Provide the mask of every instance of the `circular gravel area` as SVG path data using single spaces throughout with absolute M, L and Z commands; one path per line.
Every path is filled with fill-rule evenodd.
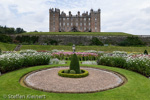
M 96 92 L 111 89 L 119 86 L 123 84 L 125 80 L 125 78 L 119 74 L 118 74 L 114 72 L 104 70 L 96 68 L 93 68 L 81 67 L 81 69 L 85 69 L 85 70 L 89 71 L 89 75 L 87 77 L 81 78 L 70 78 L 62 77 L 58 75 L 58 71 L 62 69 L 67 69 L 70 67 L 55 67 L 57 68 L 53 68 L 45 69 L 40 71 L 29 73 L 29 74 L 25 76 L 24 81 L 25 85 L 32 88 L 48 92 L 66 93 L 81 93 Z

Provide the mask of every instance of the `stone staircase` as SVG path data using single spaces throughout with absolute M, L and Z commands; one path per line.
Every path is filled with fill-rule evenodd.
M 15 51 L 19 51 L 22 46 L 23 45 L 17 45 L 15 49 L 13 50 Z

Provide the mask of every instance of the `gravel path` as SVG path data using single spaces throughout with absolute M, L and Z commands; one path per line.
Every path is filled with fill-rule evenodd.
M 69 67 L 59 67 L 55 68 L 52 68 L 40 71 L 27 75 L 27 76 L 24 81 L 26 85 L 35 89 L 37 89 L 49 92 L 53 92 L 70 93 L 80 93 L 95 92 L 109 89 L 114 88 L 121 85 L 124 81 L 124 77 L 123 77 L 120 75 L 115 74 L 112 72 L 110 72 L 95 68 L 91 68 L 81 67 L 81 69 L 85 69 L 85 70 L 89 71 L 89 76 L 82 78 L 68 78 L 62 77 L 58 75 L 58 71 L 62 69 L 66 69 Z

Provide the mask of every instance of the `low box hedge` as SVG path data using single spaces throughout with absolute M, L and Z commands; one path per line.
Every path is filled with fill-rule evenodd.
M 89 75 L 89 72 L 86 70 L 81 69 L 82 72 L 84 72 L 80 74 L 76 74 L 64 73 L 65 70 L 60 70 L 58 73 L 59 76 L 71 78 L 80 78 L 85 77 Z

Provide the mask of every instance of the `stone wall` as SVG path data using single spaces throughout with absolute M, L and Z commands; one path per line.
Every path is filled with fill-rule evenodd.
M 89 45 L 90 43 L 90 39 L 91 41 L 92 37 L 96 37 L 105 44 L 107 44 L 118 45 L 116 44 L 126 39 L 127 36 L 89 36 L 79 35 L 81 36 L 77 35 L 40 35 L 39 37 L 39 41 L 37 41 L 41 44 L 42 44 L 51 39 L 54 40 L 59 41 L 59 44 L 62 45 L 69 45 L 67 44 L 72 43 L 78 45 L 80 44 L 85 45 Z M 143 36 L 138 36 L 141 40 L 145 42 L 150 46 L 150 35 L 141 35 Z M 15 37 L 18 35 L 11 35 L 12 38 L 15 39 Z

